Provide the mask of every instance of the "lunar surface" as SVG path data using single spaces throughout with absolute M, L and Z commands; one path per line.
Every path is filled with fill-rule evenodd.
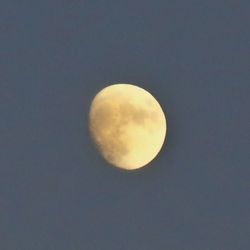
M 99 151 L 106 161 L 112 165 L 123 169 L 130 170 L 140 168 L 146 165 L 154 159 L 161 149 L 165 139 L 167 129 L 167 125 L 164 113 L 161 107 L 155 98 L 150 93 L 143 89 L 134 85 L 128 84 L 115 84 L 105 88 L 98 93 L 93 100 L 90 108 L 89 121 L 89 125 L 91 136 Z

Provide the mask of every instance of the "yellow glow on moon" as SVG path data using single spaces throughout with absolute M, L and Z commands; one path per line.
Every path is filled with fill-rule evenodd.
M 153 160 L 157 155 L 161 149 L 164 142 L 167 130 L 167 125 L 164 113 L 160 105 L 154 97 L 150 93 L 143 89 L 134 85 L 128 84 L 116 84 L 107 87 L 100 91 L 95 97 L 91 105 L 89 117 L 89 126 L 91 135 L 99 151 L 106 161 L 115 166 L 127 170 L 131 170 L 143 167 Z

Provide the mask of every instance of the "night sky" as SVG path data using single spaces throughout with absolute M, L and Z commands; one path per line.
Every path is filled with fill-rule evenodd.
M 115 0 L 100 1 L 90 0 L 46 0 L 40 1 L 0 0 L 0 250 L 7 250 L 245 250 L 250 249 L 250 142 L 250 0 L 208 0 L 161 0 L 157 1 Z M 151 92 L 161 104 L 168 118 L 168 138 L 160 154 L 148 167 L 130 173 L 107 165 L 98 153 L 89 136 L 88 117 L 91 100 L 100 89 L 118 82 L 137 84 Z

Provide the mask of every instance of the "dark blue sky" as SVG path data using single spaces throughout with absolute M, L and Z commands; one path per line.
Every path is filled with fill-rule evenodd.
M 250 248 L 250 203 L 249 194 L 250 158 L 249 153 L 250 129 L 250 56 L 250 2 L 246 0 L 230 1 L 213 0 L 205 1 L 196 0 L 146 1 L 45 0 L 39 1 L 1 0 L 0 5 L 0 225 L 0 250 L 100 250 L 222 250 L 245 250 Z M 90 141 L 87 124 L 89 107 L 92 98 L 103 87 L 116 82 L 135 83 L 151 92 L 161 103 L 167 115 L 169 130 L 167 142 L 158 158 L 149 166 L 135 172 L 124 172 L 107 165 L 100 157 Z

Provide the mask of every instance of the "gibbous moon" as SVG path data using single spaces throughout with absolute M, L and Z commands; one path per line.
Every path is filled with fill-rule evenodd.
M 106 161 L 114 166 L 128 170 L 138 169 L 146 165 L 154 159 L 162 148 L 165 138 L 167 130 L 167 125 L 164 113 L 160 105 L 154 97 L 150 93 L 143 89 L 134 85 L 128 84 L 115 84 L 105 88 L 98 93 L 93 100 L 90 108 L 89 121 L 89 126 L 91 135 L 99 151 Z

